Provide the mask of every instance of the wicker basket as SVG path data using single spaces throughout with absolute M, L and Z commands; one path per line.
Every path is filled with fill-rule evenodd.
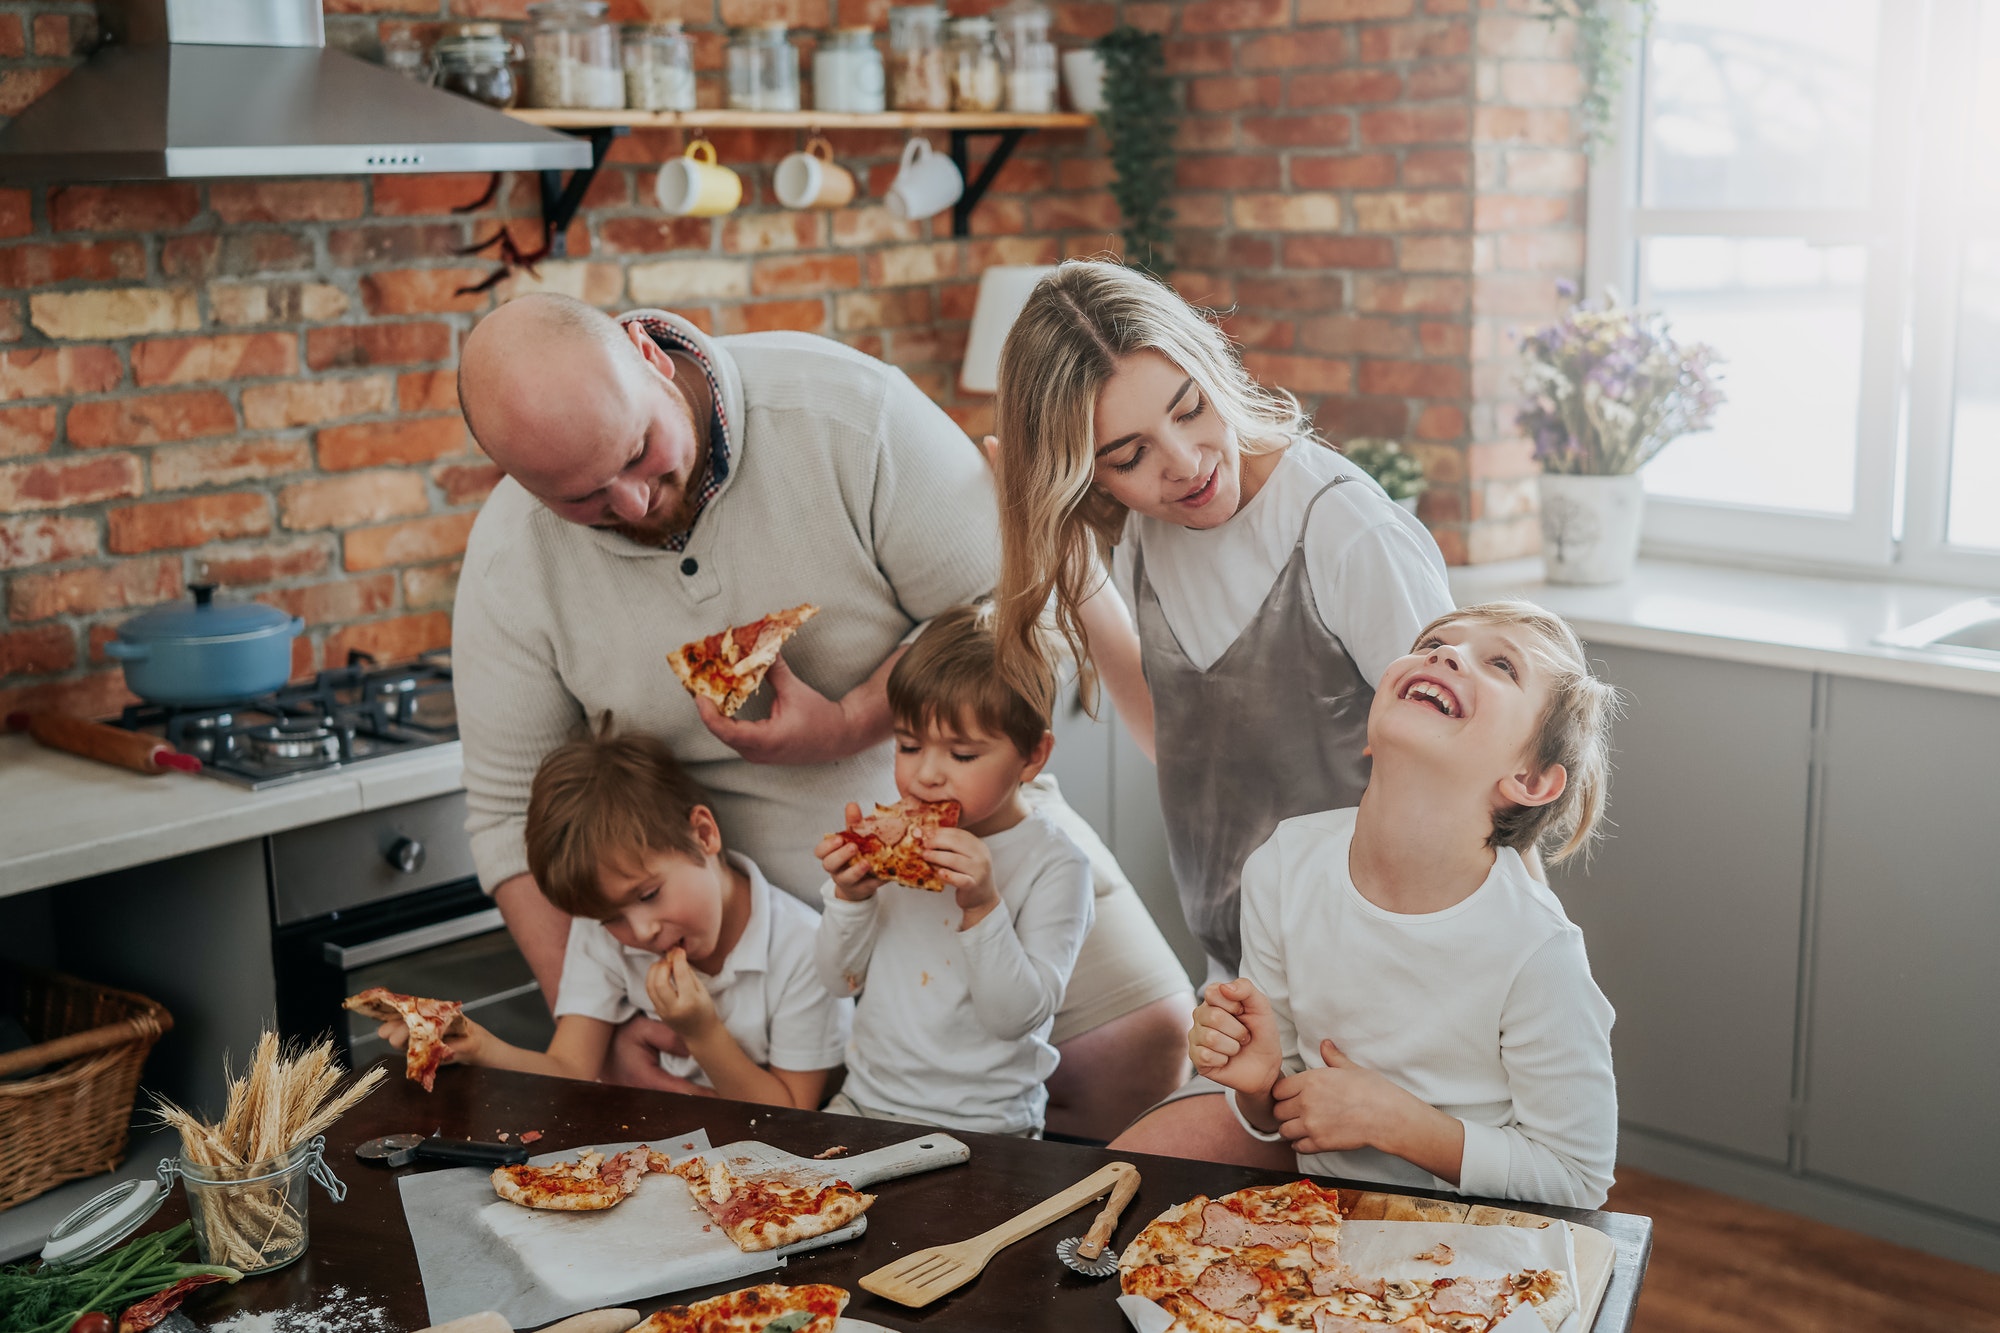
M 0 1012 L 15 1018 L 39 1044 L 0 1055 L 0 1212 L 38 1196 L 64 1182 L 109 1171 L 122 1161 L 142 1066 L 151 1047 L 173 1024 L 165 1008 L 144 997 L 19 964 L 0 963 Z

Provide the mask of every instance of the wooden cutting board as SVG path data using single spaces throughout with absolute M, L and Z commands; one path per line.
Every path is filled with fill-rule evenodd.
M 1524 1211 L 1453 1201 L 1340 1189 L 1342 1216 L 1359 1221 L 1418 1221 L 1512 1226 L 1533 1229 L 1562 1225 L 1570 1228 L 1574 1246 L 1581 1330 L 1591 1329 L 1612 1277 L 1616 1252 L 1612 1238 L 1594 1228 Z

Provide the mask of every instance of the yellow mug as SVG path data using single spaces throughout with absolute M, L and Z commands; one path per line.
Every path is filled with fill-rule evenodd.
M 729 213 L 738 207 L 742 200 L 743 186 L 740 176 L 730 168 L 717 164 L 714 145 L 702 138 L 690 144 L 682 157 L 662 165 L 656 178 L 655 191 L 656 202 L 664 212 L 676 216 L 717 216 Z

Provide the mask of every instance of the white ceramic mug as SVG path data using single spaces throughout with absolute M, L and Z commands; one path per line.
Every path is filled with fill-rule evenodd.
M 655 199 L 662 211 L 672 216 L 719 216 L 733 211 L 741 202 L 743 190 L 741 178 L 731 169 L 718 163 L 713 145 L 705 139 L 698 139 L 689 145 L 684 155 L 661 165 L 655 181 Z
M 804 151 L 789 154 L 778 163 L 773 176 L 774 193 L 783 206 L 793 209 L 838 209 L 851 202 L 857 190 L 855 178 L 850 171 L 832 160 L 832 147 L 823 137 L 813 136 Z
M 1061 59 L 1063 85 L 1072 109 L 1078 112 L 1096 114 L 1104 109 L 1103 88 L 1105 69 L 1102 56 L 1095 49 L 1085 48 L 1064 53 Z
M 958 201 L 964 192 L 964 180 L 952 158 L 935 152 L 926 138 L 914 137 L 907 143 L 901 159 L 901 168 L 886 197 L 885 203 L 892 214 L 904 220 L 918 220 L 930 217 L 950 207 Z

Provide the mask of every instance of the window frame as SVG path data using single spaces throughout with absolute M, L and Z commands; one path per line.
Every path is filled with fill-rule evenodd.
M 1611 139 L 1593 158 L 1587 186 L 1586 292 L 1595 299 L 1609 289 L 1636 300 L 1640 244 L 1648 236 L 1774 237 L 1863 247 L 1866 255 L 1853 511 L 1834 515 L 1647 495 L 1642 548 L 1648 555 L 1914 576 L 1941 582 L 1991 582 L 2000 578 L 2000 555 L 1945 544 L 1954 394 L 1957 273 L 1965 230 L 1957 201 L 1964 175 L 1951 169 L 1969 134 L 1979 0 L 1885 0 L 1881 7 L 1870 161 L 1872 203 L 1862 209 L 1663 209 L 1640 204 L 1641 127 L 1648 72 L 1642 37 L 1634 33 L 1628 79 L 1615 103 Z M 1952 133 L 1924 133 L 1926 110 Z M 1987 0 L 1995 21 L 2000 23 L 2000 0 Z

